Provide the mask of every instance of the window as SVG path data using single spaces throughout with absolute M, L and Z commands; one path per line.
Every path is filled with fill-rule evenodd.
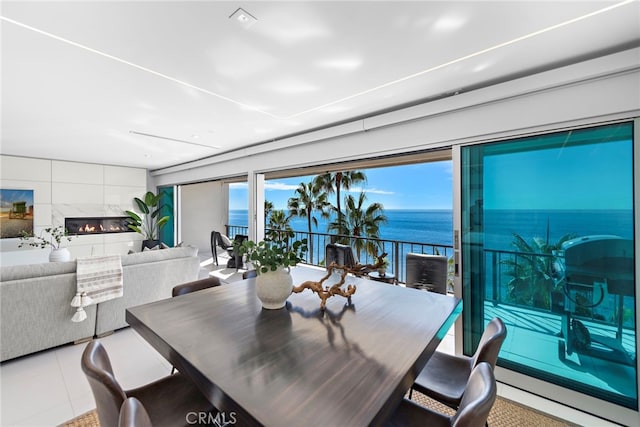
M 629 122 L 465 147 L 461 149 L 462 167 L 462 236 L 464 316 L 464 353 L 472 354 L 485 326 L 492 317 L 497 316 L 507 323 L 508 337 L 501 350 L 498 365 L 534 377 L 629 408 L 637 409 L 636 339 L 634 258 L 633 123 Z

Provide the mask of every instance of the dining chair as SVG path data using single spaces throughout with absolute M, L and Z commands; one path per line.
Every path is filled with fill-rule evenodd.
M 172 297 L 175 297 L 188 294 L 194 292 L 213 287 L 216 287 L 221 285 L 220 279 L 211 275 L 210 277 L 178 285 L 172 288 Z M 171 374 L 175 373 L 176 369 L 175 367 L 172 367 Z
M 452 355 L 437 351 L 434 353 L 416 379 L 410 390 L 409 398 L 411 399 L 414 390 L 422 393 L 442 403 L 454 408 L 459 407 L 468 380 L 473 369 L 480 363 L 488 363 L 493 370 L 496 363 L 500 349 L 508 331 L 502 320 L 496 317 L 490 321 L 482 335 L 477 349 L 472 357 L 461 355 Z
M 444 256 L 413 253 L 407 253 L 406 258 L 406 286 L 418 289 L 422 289 L 443 294 L 447 294 L 448 257 Z
M 129 397 L 124 402 L 120 410 L 118 427 L 152 427 L 151 421 L 146 410 L 140 401 L 134 397 Z
M 172 288 L 172 297 L 176 297 L 182 295 L 221 285 L 220 279 L 218 277 L 210 276 L 210 277 L 178 285 Z
M 387 422 L 386 427 L 419 427 L 430 426 L 437 427 L 441 426 L 456 427 L 480 427 L 485 426 L 490 412 L 496 399 L 497 387 L 493 369 L 489 363 L 480 362 L 472 371 L 465 385 L 463 397 L 455 414 L 450 416 L 437 412 L 422 406 L 408 399 L 404 399 Z
M 180 374 L 170 375 L 143 386 L 134 389 L 124 390 L 115 378 L 110 360 L 106 351 L 101 343 L 97 340 L 89 343 L 82 354 L 81 367 L 87 378 L 95 400 L 100 426 L 117 426 L 119 421 L 120 409 L 127 398 L 134 397 L 139 400 L 146 410 L 153 426 L 173 426 L 188 425 L 186 415 L 190 412 L 205 413 L 209 412 L 216 414 L 216 410 L 211 404 L 187 378 Z
M 249 278 L 257 277 L 257 271 L 254 269 L 250 270 L 244 271 L 242 275 L 244 281 L 245 280 Z

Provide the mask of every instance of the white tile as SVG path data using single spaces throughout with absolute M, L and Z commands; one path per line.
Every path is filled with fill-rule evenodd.
M 51 181 L 55 182 L 78 183 L 93 184 L 104 184 L 104 166 L 96 164 L 61 161 L 54 161 L 52 163 Z
M 104 186 L 95 184 L 69 183 L 60 183 L 52 182 L 52 204 L 91 204 L 102 205 L 104 198 Z
M 146 188 L 147 173 L 146 169 L 125 167 L 109 166 L 104 166 L 105 185 L 115 185 L 134 186 Z
M 77 398 L 71 398 L 71 405 L 73 409 L 73 417 L 77 417 L 95 409 L 96 407 L 95 401 L 91 392 L 84 396 Z
M 146 187 L 126 186 L 105 186 L 105 197 L 104 201 L 106 205 L 116 206 L 120 207 L 119 214 L 122 214 L 122 211 L 127 210 L 131 210 L 134 206 L 133 198 L 136 197 L 142 198 L 146 192 Z
M 38 375 L 27 369 L 22 370 L 22 378 L 17 380 L 13 375 L 11 379 L 7 379 L 3 368 L 2 383 L 2 400 L 1 404 L 2 414 L 2 425 L 14 425 L 30 416 L 34 416 L 64 405 L 68 405 L 69 413 L 72 414 L 70 403 L 62 375 L 56 363 L 54 367 L 43 372 L 41 367 L 34 368 Z
M 0 157 L 1 166 L 0 168 L 2 181 L 8 180 L 43 181 L 49 181 L 51 178 L 51 160 L 35 159 L 22 157 L 6 156 L 4 155 Z
M 10 425 L 13 427 L 50 427 L 59 425 L 75 417 L 72 406 L 67 400 L 66 402 L 36 413 L 32 413 L 25 418 L 11 422 L 11 424 L 2 424 L 5 425 Z
M 22 180 L 2 179 L 2 188 L 9 189 L 21 189 L 34 190 L 34 204 L 51 204 L 51 185 L 48 181 L 34 181 Z
M 44 204 L 34 203 L 34 226 L 50 226 L 52 223 L 52 204 Z
M 73 401 L 75 399 L 84 399 L 88 396 L 92 396 L 92 392 L 85 375 L 81 367 L 81 356 L 87 344 L 80 344 L 74 345 L 72 344 L 53 350 L 56 356 L 59 368 L 61 372 L 66 390 L 69 398 Z

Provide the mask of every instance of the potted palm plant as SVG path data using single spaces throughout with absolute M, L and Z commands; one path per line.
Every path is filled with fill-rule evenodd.
M 135 197 L 134 201 L 138 208 L 140 214 L 127 209 L 126 213 L 130 219 L 129 228 L 141 234 L 144 238 L 142 245 L 142 249 L 146 248 L 150 249 L 160 244 L 159 237 L 159 230 L 170 220 L 169 216 L 160 216 L 161 209 L 160 202 L 163 193 L 155 194 L 149 190 L 142 199 Z
M 289 244 L 289 238 L 281 240 L 274 240 L 266 239 L 257 243 L 246 239 L 240 244 L 236 244 L 234 250 L 242 256 L 246 256 L 247 261 L 252 263 L 257 272 L 256 283 L 256 293 L 262 304 L 263 308 L 270 309 L 278 309 L 284 307 L 286 300 L 291 293 L 293 286 L 289 268 L 302 261 L 307 249 L 307 238 Z M 294 233 L 290 230 L 288 238 L 294 237 Z

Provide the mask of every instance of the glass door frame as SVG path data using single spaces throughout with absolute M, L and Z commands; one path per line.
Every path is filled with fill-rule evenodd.
M 523 392 L 522 396 L 533 403 L 541 401 L 539 397 L 624 425 L 636 425 L 640 416 L 640 410 L 635 410 L 615 404 L 496 365 L 495 374 L 498 381 Z M 464 219 L 462 209 L 462 189 L 465 184 L 462 174 L 462 148 L 475 145 L 497 142 L 528 136 L 539 135 L 588 127 L 584 122 L 573 126 L 560 129 L 554 128 L 541 129 L 529 135 L 502 135 L 496 138 L 465 142 L 452 145 L 453 175 L 453 208 L 455 273 L 454 290 L 456 297 L 463 298 L 463 279 L 462 275 L 465 260 L 461 250 L 461 232 Z M 640 349 L 640 297 L 640 288 L 638 279 L 640 254 L 640 208 L 634 208 L 635 270 L 636 349 Z M 640 118 L 634 118 L 600 123 L 594 123 L 590 126 L 598 126 L 634 120 L 633 136 L 633 196 L 635 201 L 640 201 L 640 147 L 638 143 L 640 136 Z M 464 309 L 463 314 L 455 323 L 455 354 L 463 354 L 464 342 L 463 329 Z M 640 363 L 636 356 L 636 375 L 640 374 Z

